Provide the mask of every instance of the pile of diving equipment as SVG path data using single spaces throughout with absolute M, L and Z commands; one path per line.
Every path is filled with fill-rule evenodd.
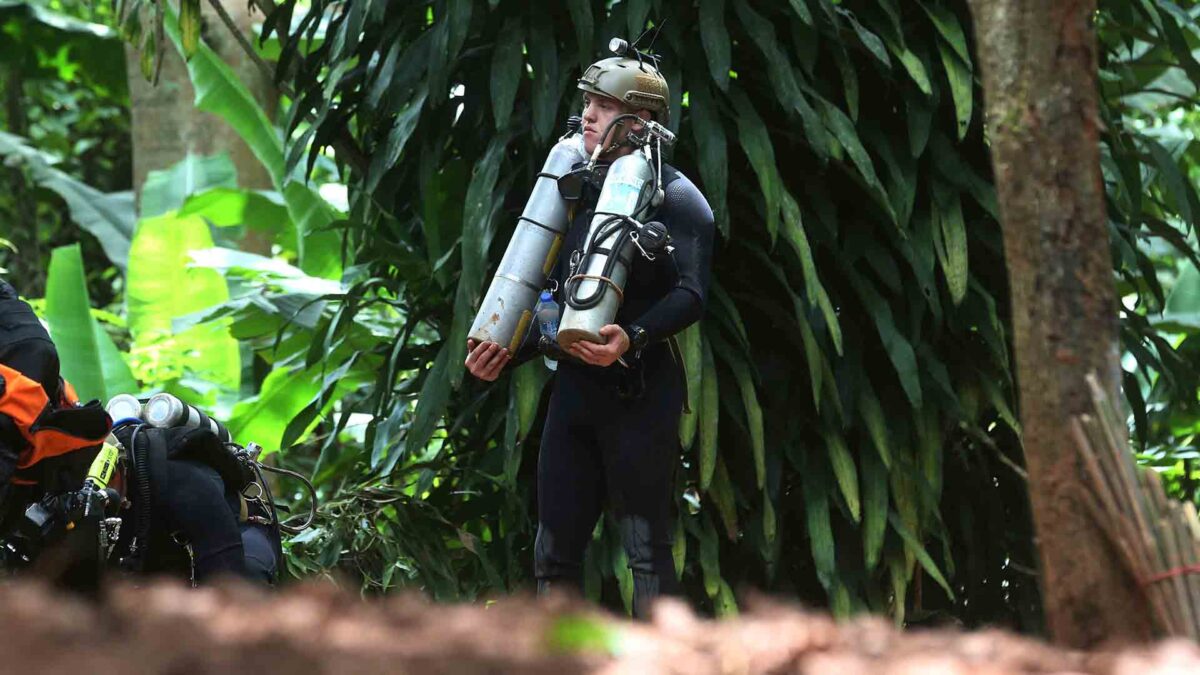
M 603 344 L 599 329 L 613 322 L 620 304 L 632 257 L 637 252 L 651 260 L 663 251 L 671 251 L 667 229 L 659 222 L 642 222 L 664 199 L 662 180 L 662 150 L 675 142 L 675 135 L 659 122 L 627 114 L 616 116 L 603 131 L 592 155 L 585 154 L 579 116 L 569 119 L 567 133 L 551 148 L 467 337 L 478 342 L 495 342 L 515 353 L 530 329 L 534 308 L 552 270 L 570 225 L 571 202 L 580 199 L 584 183 L 601 188 L 584 246 L 573 261 L 572 269 L 564 284 L 565 307 L 556 338 L 562 350 L 579 340 Z M 640 123 L 640 130 L 630 130 L 622 142 L 635 150 L 606 166 L 597 164 L 602 152 L 613 147 L 608 141 L 615 130 L 628 123 Z M 648 59 L 622 40 L 614 39 L 609 48 L 620 56 L 629 53 Z
M 45 576 L 55 576 L 60 572 L 43 570 L 56 564 L 70 565 L 97 579 L 109 569 L 129 574 L 168 574 L 195 583 L 190 544 L 180 531 L 162 532 L 163 515 L 155 512 L 166 484 L 163 465 L 168 459 L 188 459 L 214 468 L 226 488 L 237 495 L 241 525 L 265 528 L 275 548 L 277 562 L 284 560 L 279 545 L 283 534 L 296 534 L 311 526 L 316 517 L 316 493 L 311 483 L 298 473 L 260 463 L 261 446 L 255 443 L 237 444 L 223 424 L 170 393 L 158 393 L 145 399 L 122 393 L 109 400 L 106 409 L 113 421 L 112 431 L 98 451 L 81 486 L 76 490 L 42 496 L 0 534 L 0 567 L 8 574 L 41 567 Z M 286 475 L 300 482 L 309 493 L 309 511 L 299 524 L 296 516 L 282 521 L 278 515 L 287 508 L 275 500 L 264 472 Z M 56 555 L 70 562 L 45 561 Z

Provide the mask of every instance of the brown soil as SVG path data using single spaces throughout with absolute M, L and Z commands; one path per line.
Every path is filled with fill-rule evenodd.
M 538 604 L 527 598 L 513 598 L 486 605 L 433 605 L 414 595 L 367 602 L 328 586 L 306 585 L 271 595 L 240 587 L 193 590 L 170 584 L 119 587 L 101 604 L 91 604 L 26 582 L 0 585 L 0 623 L 5 647 L 0 672 L 109 673 L 469 673 L 747 673 L 918 674 L 1085 673 L 1129 675 L 1200 673 L 1200 647 L 1179 640 L 1122 652 L 1072 653 L 998 631 L 967 633 L 942 631 L 900 633 L 883 620 L 869 618 L 838 625 L 825 616 L 762 601 L 737 620 L 701 620 L 679 603 L 661 603 L 652 624 L 632 624 L 577 603 L 559 600 Z

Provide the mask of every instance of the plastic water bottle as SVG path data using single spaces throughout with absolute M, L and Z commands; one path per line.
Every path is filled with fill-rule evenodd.
M 551 292 L 543 291 L 540 296 L 535 311 L 535 318 L 540 333 L 551 341 L 556 340 L 558 329 L 560 313 L 560 309 Z M 557 361 L 544 356 L 545 365 L 552 371 L 557 369 Z

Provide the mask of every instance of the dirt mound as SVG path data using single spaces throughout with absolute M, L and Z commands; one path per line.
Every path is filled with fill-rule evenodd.
M 633 624 L 570 601 L 537 604 L 527 598 L 514 598 L 484 605 L 433 605 L 414 595 L 369 602 L 327 586 L 307 585 L 272 595 L 237 586 L 193 591 L 167 582 L 143 587 L 121 586 L 96 605 L 26 582 L 0 585 L 0 630 L 7 648 L 0 668 L 3 672 L 182 673 L 566 673 L 889 673 L 1087 673 L 1131 675 L 1200 673 L 1200 647 L 1179 641 L 1121 653 L 1069 653 L 998 631 L 967 633 L 940 631 L 900 633 L 878 618 L 843 624 L 789 607 L 762 603 L 735 621 L 700 620 L 680 603 L 661 603 L 652 624 Z

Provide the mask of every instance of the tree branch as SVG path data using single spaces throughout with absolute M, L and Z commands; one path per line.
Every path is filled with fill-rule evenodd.
M 220 0 L 208 0 L 226 27 L 233 35 L 241 48 L 271 82 L 276 82 L 275 71 L 257 52 L 223 7 Z M 331 143 L 335 151 L 356 171 L 364 174 L 368 165 L 367 158 L 347 130 L 343 129 Z M 266 15 L 276 10 L 276 5 L 270 0 L 249 0 L 253 5 Z M 282 94 L 296 101 L 295 93 L 285 82 L 275 85 Z M 306 111 L 306 119 L 311 123 L 315 118 L 310 111 Z
M 274 84 L 275 70 L 260 56 L 223 6 L 221 0 L 209 0 L 209 3 L 246 54 L 258 67 L 267 78 Z M 294 93 L 286 83 L 281 83 L 276 86 L 282 94 L 294 99 Z
M 1169 96 L 1189 103 L 1196 106 L 1200 106 L 1200 98 L 1156 87 L 1147 87 L 1135 93 L 1148 93 Z

